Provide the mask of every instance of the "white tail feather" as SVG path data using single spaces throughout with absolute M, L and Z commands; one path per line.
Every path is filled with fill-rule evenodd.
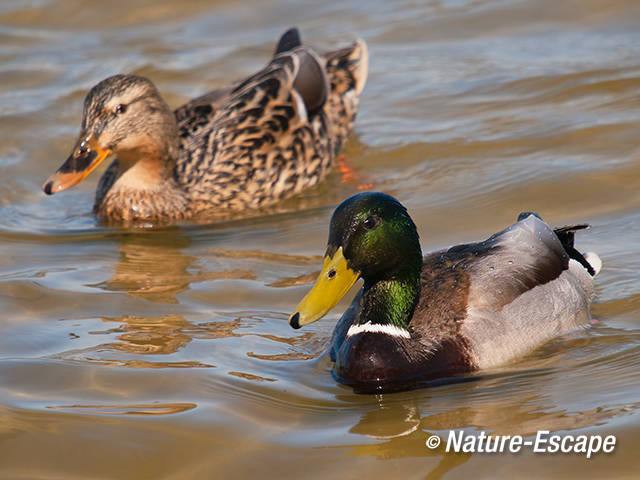
M 584 254 L 583 255 L 585 259 L 591 266 L 595 272 L 596 276 L 601 270 L 602 266 L 602 261 L 599 256 L 599 255 L 594 252 L 588 252 Z

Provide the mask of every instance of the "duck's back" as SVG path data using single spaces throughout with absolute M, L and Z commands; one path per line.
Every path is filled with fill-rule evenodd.
M 215 91 L 186 104 L 175 112 L 181 139 L 181 152 L 175 169 L 177 180 L 191 196 L 193 210 L 205 210 L 224 205 L 225 211 L 261 207 L 297 193 L 324 178 L 334 157 L 352 128 L 358 104 L 358 96 L 366 80 L 367 66 L 366 45 L 361 41 L 348 48 L 329 53 L 322 57 L 300 43 L 296 29 L 283 34 L 272 60 L 264 69 L 243 81 Z
M 589 304 L 593 294 L 592 276 L 584 265 L 590 265 L 573 247 L 573 229 L 564 229 L 571 234 L 564 243 L 550 227 L 534 214 L 528 214 L 510 227 L 482 242 L 454 247 L 448 250 L 427 255 L 424 260 L 422 277 L 423 289 L 411 325 L 428 344 L 437 343 L 438 339 L 450 337 L 460 339 L 476 368 L 486 368 L 502 364 L 521 355 L 554 336 L 590 321 Z

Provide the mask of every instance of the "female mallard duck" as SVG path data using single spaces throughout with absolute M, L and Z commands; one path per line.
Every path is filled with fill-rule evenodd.
M 271 62 L 262 70 L 246 79 L 193 100 L 172 112 L 149 80 L 135 75 L 117 75 L 106 79 L 94 86 L 85 98 L 80 135 L 69 158 L 43 185 L 44 193 L 51 194 L 71 187 L 81 181 L 106 158 L 113 154 L 117 157 L 99 180 L 93 211 L 106 222 L 161 222 L 263 207 L 314 185 L 326 175 L 336 154 L 352 128 L 358 105 L 358 97 L 366 82 L 368 61 L 366 44 L 360 40 L 350 47 L 320 55 L 302 44 L 297 29 L 291 29 L 281 37 Z
M 457 246 L 422 256 L 416 227 L 404 207 L 396 199 L 381 193 L 362 193 L 349 198 L 336 208 L 331 221 L 328 245 L 322 270 L 315 285 L 297 307 L 289 320 L 292 327 L 296 328 L 320 319 L 341 299 L 360 276 L 365 284 L 334 329 L 331 352 L 336 379 L 363 392 L 396 390 L 414 387 L 431 379 L 497 366 L 525 353 L 561 332 L 590 321 L 589 306 L 594 291 L 592 277 L 600 271 L 601 263 L 597 254 L 580 254 L 573 246 L 574 231 L 588 227 L 581 225 L 553 230 L 534 213 L 522 213 L 515 224 L 481 242 Z

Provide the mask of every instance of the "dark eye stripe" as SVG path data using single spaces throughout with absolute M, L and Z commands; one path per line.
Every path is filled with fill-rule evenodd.
M 147 94 L 136 98 L 132 100 L 127 104 L 122 103 L 117 105 L 113 111 L 116 114 L 121 114 L 126 112 L 129 107 L 133 104 L 151 97 L 153 96 L 151 94 Z

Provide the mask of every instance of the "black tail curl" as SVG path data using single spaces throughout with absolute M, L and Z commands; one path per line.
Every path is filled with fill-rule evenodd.
M 592 276 L 597 275 L 594 269 L 585 258 L 583 254 L 578 251 L 574 246 L 575 232 L 581 230 L 590 228 L 590 225 L 586 224 L 579 224 L 577 225 L 566 226 L 554 229 L 554 231 L 564 248 L 569 257 L 579 262 L 588 272 Z M 518 222 L 526 218 L 530 215 L 533 215 L 542 220 L 540 216 L 535 212 L 521 212 L 518 217 Z
M 591 276 L 595 276 L 596 272 L 586 259 L 582 253 L 575 249 L 574 244 L 575 231 L 591 228 L 588 224 L 578 224 L 580 225 L 567 226 L 555 229 L 554 230 L 570 258 L 579 262 L 588 272 Z

